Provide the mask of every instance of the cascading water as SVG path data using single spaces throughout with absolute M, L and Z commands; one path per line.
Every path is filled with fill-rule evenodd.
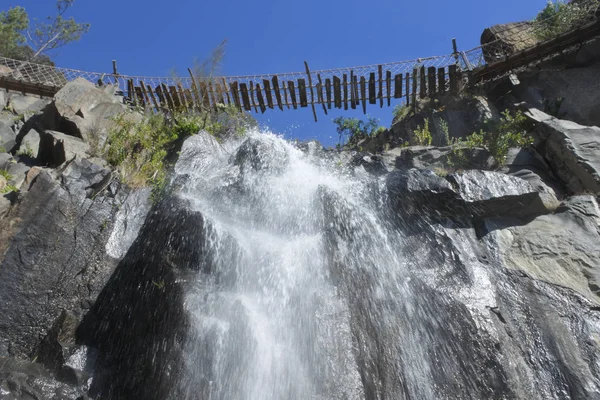
M 469 224 L 445 219 L 433 224 L 421 216 L 402 212 L 404 200 L 389 191 L 391 175 L 368 174 L 362 166 L 349 168 L 348 155 L 324 151 L 310 144 L 301 149 L 274 135 L 251 130 L 243 140 L 220 143 L 203 132 L 184 142 L 171 187 L 191 212 L 201 215 L 194 235 L 185 238 L 187 252 L 195 252 L 194 272 L 183 277 L 185 328 L 181 367 L 166 375 L 175 382 L 169 390 L 172 399 L 250 400 L 311 399 L 384 399 L 584 398 L 596 390 L 589 369 L 585 375 L 570 370 L 571 351 L 581 357 L 572 338 L 564 336 L 560 345 L 555 345 L 562 332 L 548 325 L 544 316 L 550 312 L 538 304 L 535 292 L 543 289 L 547 297 L 561 300 L 565 295 L 558 289 L 517 280 L 513 274 L 500 271 L 492 235 L 481 241 Z M 150 261 L 163 251 L 142 246 L 139 254 L 151 252 Z M 499 307 L 522 317 L 511 320 L 500 315 Z M 177 263 L 178 256 L 165 255 L 166 263 Z M 122 269 L 129 272 L 135 266 L 127 261 Z M 159 344 L 163 355 L 173 351 Z M 572 375 L 584 376 L 574 385 Z M 563 396 L 569 390 L 577 395 Z

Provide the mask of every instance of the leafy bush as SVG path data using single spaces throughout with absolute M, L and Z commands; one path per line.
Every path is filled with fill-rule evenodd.
M 393 112 L 393 122 L 399 121 L 403 119 L 409 115 L 411 111 L 411 107 L 409 105 L 405 104 L 398 104 L 398 105 L 394 107 Z
M 8 184 L 8 180 L 9 182 L 13 177 L 8 171 L 4 169 L 0 169 L 0 177 L 1 177 L 6 181 L 3 187 L 0 187 L 0 194 L 6 194 L 12 192 L 17 192 L 18 190 L 15 186 Z
M 430 146 L 432 142 L 432 136 L 429 127 L 429 120 L 425 119 L 424 125 L 423 129 L 419 124 L 414 131 L 415 139 L 415 144 L 417 145 Z
M 548 40 L 568 31 L 585 21 L 600 3 L 598 0 L 587 0 L 576 2 L 566 2 L 563 0 L 550 0 L 545 7 L 534 19 L 535 26 L 534 33 L 539 40 Z
M 502 117 L 497 121 L 488 122 L 486 128 L 474 133 L 463 139 L 457 139 L 454 141 L 455 147 L 449 159 L 449 163 L 458 168 L 464 168 L 468 166 L 469 161 L 467 157 L 465 149 L 469 149 L 480 147 L 487 149 L 497 162 L 502 165 L 506 162 L 506 158 L 508 151 L 511 147 L 526 147 L 534 142 L 527 132 L 529 129 L 529 122 L 521 110 L 513 114 L 510 111 L 506 110 L 502 113 Z
M 374 136 L 386 130 L 384 127 L 378 127 L 379 120 L 375 118 L 369 118 L 365 121 L 355 118 L 338 117 L 332 120 L 337 125 L 336 129 L 339 137 L 338 144 L 338 149 L 344 145 L 356 145 L 361 140 L 368 137 Z

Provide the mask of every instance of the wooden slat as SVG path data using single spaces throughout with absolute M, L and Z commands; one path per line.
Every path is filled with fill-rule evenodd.
M 304 62 L 305 68 L 308 79 L 308 82 L 311 96 L 311 100 L 310 101 L 313 114 L 315 122 L 317 122 L 317 116 L 315 108 L 315 99 L 313 86 L 312 81 L 312 76 L 307 62 L 305 60 Z
M 421 66 L 419 74 L 420 81 L 419 85 L 420 93 L 419 98 L 423 99 L 427 97 L 426 76 L 426 71 L 425 66 Z
M 436 68 L 432 66 L 428 68 L 428 94 L 430 98 L 431 98 L 435 97 L 436 93 Z
M 185 96 L 184 90 L 182 84 L 179 82 L 177 86 L 179 97 L 183 107 L 187 110 L 189 110 L 187 100 Z
M 166 109 L 167 107 L 166 99 L 162 92 L 162 88 L 159 84 L 155 89 L 154 91 L 156 94 L 160 103 L 161 107 L 162 108 Z
M 326 115 L 328 114 L 326 105 L 324 100 L 323 93 L 323 85 L 322 80 L 320 74 L 317 74 L 318 82 L 318 89 L 317 87 L 318 93 L 318 97 L 321 104 Z
M 354 74 L 352 69 L 350 72 L 350 104 L 352 109 L 355 109 L 356 107 L 356 103 L 354 93 L 355 95 L 354 88 Z
M 266 107 L 264 101 L 263 95 L 261 89 L 260 84 L 257 83 L 256 86 L 256 90 L 257 98 L 261 112 L 262 113 L 264 113 L 266 111 Z
M 217 100 L 219 103 L 224 105 L 225 103 L 223 89 L 221 85 L 222 84 L 216 83 L 217 99 Z
M 386 71 L 386 92 L 387 102 L 388 108 L 391 104 L 391 73 L 388 69 L 388 71 Z
M 184 96 L 187 102 L 190 106 L 190 108 L 193 108 L 194 102 L 193 96 L 191 91 L 189 88 L 185 88 L 187 89 L 184 89 Z
M 407 71 L 405 80 L 406 104 L 407 106 L 410 105 L 410 72 L 408 72 Z
M 441 96 L 445 93 L 446 83 L 445 73 L 445 69 L 445 67 L 438 68 L 438 92 Z
M 399 99 L 397 98 L 402 98 L 403 75 L 404 74 L 396 74 L 394 77 L 394 98 Z
M 168 87 L 169 89 L 170 94 L 174 104 L 175 109 L 178 110 L 180 109 L 182 105 L 178 95 L 176 86 L 172 85 Z
M 273 103 L 273 99 L 271 89 L 270 81 L 266 79 L 263 79 L 263 88 L 265 92 L 265 96 L 267 101 L 267 105 L 270 109 L 274 109 Z
M 164 96 L 166 100 L 167 104 L 169 110 L 174 111 L 175 109 L 174 101 L 171 96 L 167 87 L 164 83 L 160 86 L 162 86 L 162 93 Z
M 363 113 L 366 114 L 366 81 L 364 76 L 361 76 L 360 81 L 360 88 L 362 103 Z
M 248 92 L 248 88 L 246 83 L 240 83 L 239 86 L 241 94 L 243 105 L 244 110 L 249 111 L 251 111 L 251 105 Z
M 226 78 L 222 78 L 223 92 L 225 96 L 224 99 L 228 100 L 226 104 L 232 104 L 231 98 L 230 98 L 228 85 L 225 79 Z
M 300 78 L 297 80 L 298 84 L 298 89 L 300 102 L 300 106 L 302 107 L 306 107 L 308 106 L 307 97 L 306 87 L 306 83 L 305 79 Z
M 449 74 L 450 90 L 451 94 L 455 94 L 454 95 L 458 93 L 458 81 L 457 68 L 456 64 L 455 64 L 448 66 L 449 70 Z
M 283 111 L 283 105 L 281 95 L 280 87 L 278 79 L 276 75 L 272 77 L 273 89 L 274 90 L 278 108 L 282 111 Z
M 288 87 L 290 92 L 290 96 L 292 101 L 293 108 L 296 109 L 297 109 L 297 101 L 295 87 L 294 82 L 290 80 L 289 82 L 288 80 Z
M 213 108 L 216 112 L 218 110 L 217 105 L 218 101 L 217 100 L 217 96 L 216 96 L 213 84 L 212 79 L 208 82 L 207 86 L 208 86 L 209 97 L 212 103 Z
M 326 78 L 325 85 L 326 89 L 327 105 L 328 109 L 331 109 L 331 82 L 330 78 Z
M 142 80 L 140 80 L 139 83 L 145 100 L 145 104 L 148 105 L 152 104 L 151 103 L 151 101 L 147 91 L 146 86 Z
M 141 88 L 137 86 L 136 85 L 134 89 L 137 99 L 138 97 L 139 103 L 142 106 L 140 107 L 145 107 L 145 103 L 143 93 Z
M 235 106 L 240 110 L 242 109 L 241 104 L 241 102 L 239 96 L 238 82 L 237 81 L 233 81 L 230 85 L 231 93 Z
M 354 76 L 354 92 L 356 104 L 358 107 L 360 103 L 359 87 L 358 80 L 358 78 L 355 74 Z
M 192 93 L 194 96 L 194 102 L 197 109 L 201 109 L 201 99 L 196 79 L 190 67 L 188 70 L 191 80 L 192 84 L 191 85 Z
M 258 112 L 258 110 L 254 95 L 255 89 L 252 81 L 249 82 L 250 88 L 250 94 L 251 102 L 255 112 Z
M 150 85 L 147 85 L 147 90 L 157 111 L 160 110 L 160 106 Z
M 200 81 L 199 84 L 200 88 L 202 105 L 203 105 L 204 109 L 208 111 L 211 107 L 209 95 L 207 83 L 204 81 Z
M 378 97 L 380 101 L 380 108 L 384 107 L 383 106 L 383 80 L 382 69 L 382 65 L 378 65 Z
M 341 94 L 341 79 L 336 76 L 333 77 L 334 98 L 334 106 L 339 109 L 342 105 Z
M 127 81 L 127 85 L 128 97 L 135 105 L 136 103 L 136 101 L 134 93 L 134 88 L 133 81 L 134 80 L 130 79 Z
M 415 107 L 416 107 L 417 96 L 418 82 L 418 70 L 416 67 L 414 70 L 413 68 L 412 81 L 412 102 Z
M 290 109 L 290 104 L 288 98 L 288 91 L 285 80 L 284 82 L 283 80 L 282 84 L 284 93 L 284 101 L 287 108 L 288 109 Z
M 343 88 L 343 94 L 344 110 L 348 110 L 348 89 L 347 74 L 343 74 L 343 84 L 342 82 Z
M 368 85 L 369 93 L 369 104 L 376 104 L 376 99 L 375 78 L 375 73 L 370 73 L 369 81 Z

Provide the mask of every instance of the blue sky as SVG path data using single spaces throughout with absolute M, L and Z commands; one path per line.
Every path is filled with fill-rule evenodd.
M 313 70 L 407 60 L 423 57 L 452 53 L 451 39 L 455 37 L 462 51 L 478 46 L 482 29 L 493 24 L 532 19 L 545 4 L 547 0 L 459 0 L 381 1 L 335 0 L 274 1 L 270 0 L 244 1 L 238 0 L 199 1 L 195 0 L 76 0 L 70 14 L 80 21 L 91 23 L 91 31 L 79 41 L 52 54 L 58 66 L 92 71 L 111 72 L 111 60 L 117 59 L 120 74 L 160 76 L 168 75 L 173 68 L 183 72 L 191 65 L 194 58 L 204 58 L 225 38 L 228 42 L 222 72 L 227 75 L 243 75 L 302 71 L 305 59 Z M 330 120 L 338 115 L 363 117 L 362 112 L 341 111 L 330 112 L 328 117 L 319 112 L 319 122 L 315 124 L 310 107 L 294 111 L 270 110 L 256 118 L 276 132 L 292 138 L 308 139 L 316 138 L 326 145 L 335 144 L 335 126 Z M 18 5 L 25 7 L 31 17 L 43 18 L 54 12 L 55 0 L 5 0 L 3 9 Z M 393 108 L 371 106 L 368 110 L 384 126 L 390 126 Z

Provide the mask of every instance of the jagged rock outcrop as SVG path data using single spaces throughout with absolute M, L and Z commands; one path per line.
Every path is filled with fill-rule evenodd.
M 537 127 L 533 133 L 537 142 L 533 144 L 549 163 L 552 169 L 571 193 L 580 193 L 586 191 L 590 191 L 594 193 L 600 193 L 600 128 L 583 126 L 573 122 L 555 118 L 536 109 L 530 109 L 527 115 L 537 123 Z
M 485 45 L 489 43 L 495 42 L 493 46 L 484 47 L 484 58 L 487 63 L 491 63 L 501 60 L 506 57 L 520 51 L 530 48 L 540 41 L 536 36 L 531 22 L 526 21 L 512 23 L 495 25 L 485 29 L 481 36 L 480 45 Z

